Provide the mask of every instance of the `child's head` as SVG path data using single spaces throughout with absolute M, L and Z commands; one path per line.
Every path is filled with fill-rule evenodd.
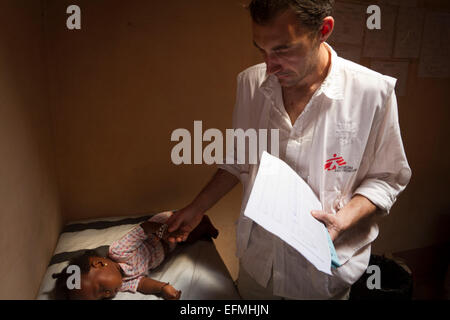
M 110 259 L 99 256 L 95 251 L 87 250 L 84 254 L 71 260 L 68 266 L 62 270 L 60 274 L 53 274 L 53 277 L 57 279 L 55 287 L 57 298 L 70 299 L 95 300 L 109 298 L 113 298 L 117 293 L 122 284 L 122 276 L 119 265 Z M 80 289 L 69 289 L 67 285 L 67 280 L 71 273 L 67 273 L 67 268 L 71 265 L 77 265 L 80 269 L 81 276 L 80 279 Z

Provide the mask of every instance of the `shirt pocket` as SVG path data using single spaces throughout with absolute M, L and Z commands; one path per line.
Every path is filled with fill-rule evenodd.
M 353 143 L 355 140 L 357 136 L 357 132 L 358 124 L 354 121 L 339 121 L 337 122 L 336 123 L 336 128 L 334 133 L 336 138 L 341 146 L 345 146 Z

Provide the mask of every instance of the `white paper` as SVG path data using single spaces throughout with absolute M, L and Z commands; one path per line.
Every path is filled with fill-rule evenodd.
M 314 193 L 304 180 L 284 162 L 266 152 L 263 152 L 259 168 L 244 214 L 268 231 L 274 234 L 294 248 L 316 267 L 320 271 L 331 275 L 331 258 L 327 235 L 327 228 L 310 214 L 312 210 L 322 210 L 322 205 Z

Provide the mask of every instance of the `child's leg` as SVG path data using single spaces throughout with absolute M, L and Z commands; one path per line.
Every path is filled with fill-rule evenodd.
M 212 224 L 208 216 L 204 215 L 201 221 L 197 227 L 190 233 L 186 241 L 186 243 L 191 243 L 196 241 L 202 239 L 208 240 L 212 238 L 216 239 L 219 233 L 219 232 Z
M 204 215 L 201 221 L 197 227 L 191 232 L 186 240 L 186 243 L 191 243 L 196 241 L 202 239 L 208 240 L 212 238 L 217 238 L 219 232 L 212 224 L 208 216 Z M 152 221 L 161 223 L 165 223 L 169 217 L 174 213 L 166 210 L 166 212 L 162 212 L 152 217 L 149 221 Z M 163 244 L 165 252 L 169 253 L 174 250 L 176 244 L 164 241 L 161 241 Z
M 174 212 L 168 211 L 164 211 L 166 212 L 161 212 L 152 216 L 148 221 L 164 224 L 167 220 L 173 213 Z M 164 254 L 164 259 L 175 249 L 176 245 L 176 243 L 172 243 L 168 242 L 163 239 L 159 242 L 161 243 Z

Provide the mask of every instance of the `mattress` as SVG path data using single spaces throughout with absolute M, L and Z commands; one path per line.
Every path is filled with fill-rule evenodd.
M 200 240 L 192 244 L 179 244 L 173 253 L 159 266 L 149 273 L 149 277 L 164 282 L 169 282 L 177 289 L 182 291 L 181 300 L 236 300 L 241 299 L 226 267 L 211 240 Z M 124 235 L 137 225 L 150 218 L 152 214 L 141 216 L 105 218 L 71 222 L 64 227 L 59 239 L 54 253 L 42 281 L 37 298 L 41 300 L 50 300 L 54 298 L 53 290 L 56 280 L 52 278 L 52 274 L 60 272 L 66 266 L 71 258 L 82 253 L 86 249 L 94 249 L 101 255 L 106 256 L 110 244 Z M 146 295 L 139 293 L 119 292 L 113 300 L 159 300 L 163 298 L 153 295 Z

